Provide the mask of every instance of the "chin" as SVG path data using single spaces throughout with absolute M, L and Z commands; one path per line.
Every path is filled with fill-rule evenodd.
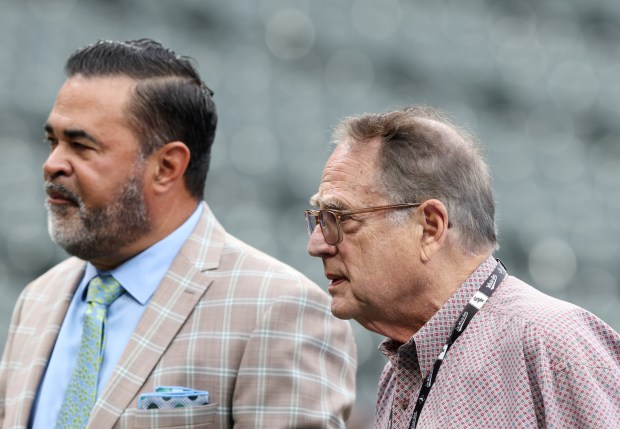
M 341 302 L 337 299 L 332 299 L 331 309 L 332 315 L 340 319 L 345 320 L 349 320 L 355 316 L 349 307 L 346 304 Z

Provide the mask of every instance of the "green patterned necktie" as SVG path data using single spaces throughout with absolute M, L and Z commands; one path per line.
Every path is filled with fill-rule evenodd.
M 84 315 L 83 330 L 80 348 L 76 365 L 73 371 L 65 397 L 59 413 L 55 429 L 76 429 L 85 427 L 97 397 L 98 377 L 102 359 L 105 340 L 105 331 L 107 307 L 123 293 L 123 287 L 111 276 L 97 276 L 91 280 L 88 287 L 87 298 L 88 306 Z

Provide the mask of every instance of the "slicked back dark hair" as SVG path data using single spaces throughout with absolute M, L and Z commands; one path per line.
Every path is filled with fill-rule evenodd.
M 334 131 L 334 144 L 364 145 L 377 138 L 382 142 L 379 152 L 377 181 L 379 190 L 383 192 L 391 204 L 421 202 L 430 199 L 438 199 L 446 205 L 452 226 L 457 233 L 457 241 L 463 250 L 471 254 L 479 254 L 497 246 L 497 237 L 495 221 L 495 208 L 490 171 L 483 157 L 482 149 L 472 136 L 452 123 L 441 111 L 423 106 L 413 106 L 380 114 L 366 114 L 345 118 Z
M 217 116 L 211 90 L 204 84 L 189 57 L 181 56 L 150 39 L 140 39 L 126 42 L 100 41 L 77 50 L 67 60 L 65 70 L 68 77 L 81 75 L 87 78 L 96 77 L 126 76 L 136 81 L 134 95 L 127 107 L 128 123 L 133 130 L 141 145 L 142 156 L 146 157 L 159 148 L 172 141 L 181 141 L 189 148 L 191 155 L 189 164 L 184 176 L 185 183 L 192 196 L 202 199 L 210 160 L 211 147 L 215 136 Z

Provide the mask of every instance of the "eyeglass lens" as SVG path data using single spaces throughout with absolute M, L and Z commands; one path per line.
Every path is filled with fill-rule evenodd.
M 327 244 L 334 244 L 338 242 L 339 236 L 337 219 L 334 213 L 327 211 L 320 211 L 318 216 L 321 227 L 321 231 Z M 309 234 L 312 235 L 317 225 L 317 217 L 312 212 L 308 211 L 306 214 L 307 225 Z
M 308 234 L 311 236 L 316 227 L 316 218 L 312 212 L 306 211 L 305 214 L 307 225 Z
M 334 244 L 338 242 L 338 223 L 335 214 L 331 212 L 327 211 L 321 211 L 319 217 L 321 224 L 322 232 L 326 242 L 329 244 Z

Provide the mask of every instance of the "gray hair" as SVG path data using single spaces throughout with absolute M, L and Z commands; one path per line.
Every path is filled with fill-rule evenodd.
M 491 176 L 481 148 L 472 135 L 456 126 L 440 111 L 428 107 L 415 106 L 379 114 L 366 114 L 345 118 L 336 128 L 333 136 L 335 144 L 362 145 L 377 138 L 381 140 L 378 163 L 379 167 L 379 190 L 385 194 L 391 204 L 422 202 L 429 199 L 437 199 L 443 202 L 448 211 L 451 227 L 455 230 L 458 244 L 465 252 L 475 255 L 497 247 L 497 235 L 494 217 L 495 213 Z

